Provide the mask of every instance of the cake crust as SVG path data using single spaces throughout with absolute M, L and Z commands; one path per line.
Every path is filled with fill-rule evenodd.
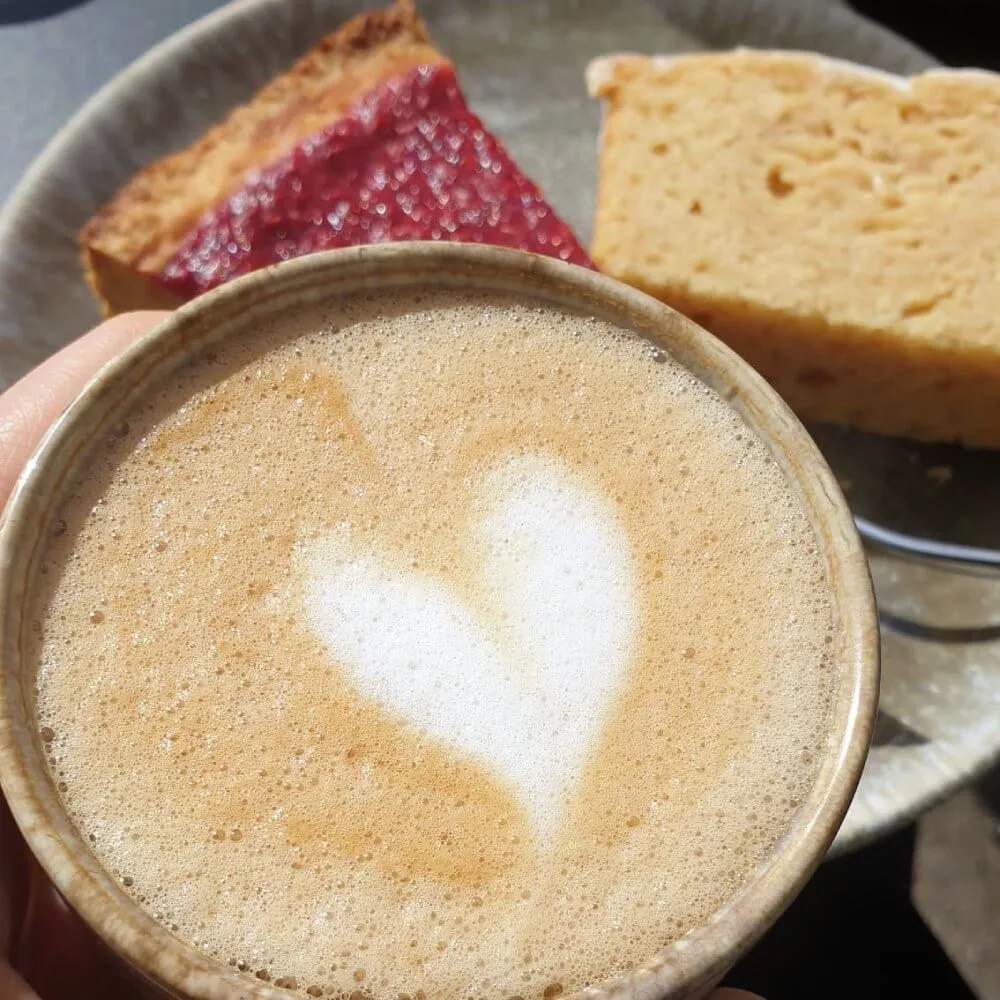
M 249 169 L 265 166 L 342 115 L 361 95 L 385 79 L 421 66 L 447 62 L 433 46 L 411 0 L 397 0 L 385 9 L 359 15 L 322 40 L 287 71 L 270 81 L 250 102 L 236 109 L 187 149 L 152 163 L 135 176 L 84 228 L 79 239 L 86 278 L 106 315 L 138 308 L 170 308 L 180 303 L 155 277 L 201 216 L 242 183 Z

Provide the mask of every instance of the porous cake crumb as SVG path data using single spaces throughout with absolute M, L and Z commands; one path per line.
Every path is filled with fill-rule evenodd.
M 647 291 L 695 319 L 748 359 L 803 417 L 920 439 L 1000 448 L 1000 113 L 1000 76 L 982 71 L 934 70 L 908 79 L 810 54 L 740 50 L 665 58 L 620 55 L 596 60 L 588 69 L 589 92 L 605 102 L 593 259 L 603 271 Z

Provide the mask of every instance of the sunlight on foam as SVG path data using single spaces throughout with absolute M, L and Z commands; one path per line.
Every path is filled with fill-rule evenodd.
M 478 601 L 449 588 L 446 583 L 403 566 L 390 554 L 356 550 L 349 526 L 311 546 L 307 554 L 308 616 L 332 658 L 348 672 L 363 695 L 436 739 L 484 764 L 515 788 L 541 839 L 548 842 L 623 679 L 634 648 L 637 624 L 634 572 L 626 536 L 612 507 L 572 472 L 543 457 L 529 456 L 511 460 L 486 477 L 482 485 L 482 519 L 472 527 L 471 545 L 482 553 Z
M 822 554 L 799 501 L 768 452 L 726 403 L 652 345 L 604 321 L 519 298 L 424 289 L 387 301 L 380 292 L 290 305 L 277 322 L 230 339 L 208 363 L 199 358 L 137 404 L 123 437 L 100 444 L 50 523 L 26 642 L 39 676 L 38 721 L 52 781 L 101 865 L 158 922 L 209 957 L 262 982 L 295 982 L 301 997 L 525 997 L 568 996 L 633 967 L 711 917 L 783 840 L 825 757 L 839 645 Z M 402 698 L 404 651 L 417 651 L 425 678 Z M 439 719 L 462 734 L 432 732 Z M 431 676 L 447 697 L 430 697 Z

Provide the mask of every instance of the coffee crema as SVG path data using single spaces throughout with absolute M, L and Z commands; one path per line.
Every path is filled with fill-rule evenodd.
M 598 984 L 642 965 L 729 900 L 784 837 L 828 750 L 836 624 L 823 563 L 802 505 L 763 445 L 720 397 L 644 338 L 597 319 L 526 298 L 430 290 L 301 306 L 190 361 L 97 447 L 60 509 L 40 565 L 33 623 L 40 731 L 64 803 L 101 862 L 157 920 L 222 963 L 314 996 L 545 997 Z

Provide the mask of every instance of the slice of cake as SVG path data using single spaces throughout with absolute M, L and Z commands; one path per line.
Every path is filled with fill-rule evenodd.
M 450 63 L 433 48 L 410 0 L 398 0 L 390 8 L 354 18 L 187 150 L 152 164 L 130 182 L 81 232 L 81 246 L 88 279 L 107 314 L 135 308 L 172 307 L 237 275 L 302 254 L 341 246 L 405 239 L 463 240 L 531 250 L 589 266 L 586 253 L 497 141 L 466 106 Z
M 592 258 L 601 269 L 656 296 L 696 319 L 748 359 L 802 416 L 890 434 L 1000 448 L 1000 90 L 1000 76 L 978 71 L 935 71 L 905 79 L 808 54 L 737 51 L 659 59 L 625 55 L 596 60 L 587 70 L 590 93 L 606 102 Z

